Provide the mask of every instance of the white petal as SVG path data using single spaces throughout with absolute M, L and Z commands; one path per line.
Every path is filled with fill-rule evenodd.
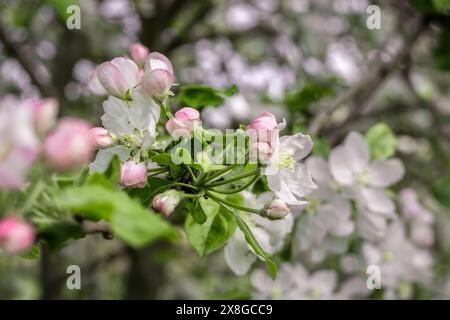
M 361 188 L 360 192 L 365 206 L 371 211 L 378 213 L 390 215 L 395 211 L 395 205 L 393 201 L 388 197 L 384 191 L 379 190 L 371 188 Z
M 113 133 L 121 137 L 127 134 L 131 134 L 132 130 L 129 123 L 129 109 L 126 103 L 122 100 L 112 96 L 111 96 L 103 103 L 103 107 L 105 114 L 101 118 L 103 126 L 108 130 Z
M 370 185 L 377 187 L 387 187 L 401 180 L 404 174 L 405 170 L 403 164 L 400 159 L 392 159 L 381 161 L 377 161 L 370 165 L 368 169 L 368 173 L 370 177 Z
M 322 184 L 328 184 L 331 180 L 332 178 L 331 173 L 329 169 L 328 163 L 321 157 L 316 156 L 312 156 L 307 159 L 305 163 L 312 176 L 312 177 L 317 183 Z
M 311 151 L 313 147 L 313 143 L 311 139 L 308 135 L 304 135 L 300 133 L 290 136 L 284 136 L 280 138 L 280 150 L 289 150 L 293 152 L 293 157 L 295 161 L 299 161 L 305 158 Z
M 225 260 L 234 273 L 238 275 L 242 275 L 246 274 L 249 270 L 251 266 L 257 259 L 255 255 L 248 249 L 248 245 L 243 236 L 241 230 L 236 230 L 235 234 L 224 248 L 224 252 Z
M 121 161 L 125 161 L 129 157 L 130 151 L 120 146 L 115 146 L 110 148 L 104 149 L 98 151 L 95 159 L 91 164 L 90 162 L 89 168 L 91 173 L 96 172 L 104 173 L 108 168 L 111 161 L 114 155 L 118 155 Z
M 342 185 L 347 186 L 353 185 L 354 181 L 354 173 L 352 169 L 349 164 L 349 154 L 344 146 L 338 146 L 333 149 L 330 154 L 329 161 L 331 173 L 335 180 Z
M 351 132 L 346 138 L 344 144 L 349 156 L 348 160 L 351 161 L 347 164 L 352 167 L 353 172 L 359 173 L 366 169 L 368 165 L 370 157 L 369 147 L 364 138 L 360 133 L 355 132 Z

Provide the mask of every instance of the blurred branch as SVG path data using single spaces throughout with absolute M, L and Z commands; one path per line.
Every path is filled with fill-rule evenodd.
M 56 91 L 49 86 L 45 85 L 42 81 L 39 80 L 35 73 L 34 68 L 32 64 L 26 56 L 22 52 L 8 37 L 3 27 L 0 23 L 0 41 L 3 43 L 6 53 L 10 56 L 16 59 L 29 76 L 32 82 L 44 96 L 57 96 Z
M 350 101 L 352 105 L 348 117 L 339 124 L 328 130 L 328 132 L 333 132 L 335 135 L 332 140 L 337 140 L 341 128 L 346 124 L 352 121 L 366 111 L 367 106 L 377 91 L 387 78 L 402 65 L 405 60 L 409 58 L 410 53 L 420 35 L 426 30 L 426 26 L 421 19 L 415 19 L 414 23 L 415 25 L 413 31 L 408 34 L 405 38 L 403 48 L 388 62 L 383 62 L 380 54 L 385 48 L 379 50 L 375 61 L 369 69 L 370 70 L 360 83 L 348 89 L 335 98 L 332 104 L 321 106 L 320 110 L 324 109 L 313 118 L 309 127 L 309 132 L 313 135 L 318 135 L 323 129 L 330 115 L 338 109 L 339 107 Z

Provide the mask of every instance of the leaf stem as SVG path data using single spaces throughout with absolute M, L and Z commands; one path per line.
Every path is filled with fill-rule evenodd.
M 227 180 L 216 182 L 210 184 L 205 186 L 207 188 L 209 188 L 219 186 L 226 184 L 243 179 L 254 175 L 259 174 L 260 170 L 258 169 L 255 170 L 246 174 L 241 175 Z
M 211 191 L 212 191 L 223 194 L 232 194 L 240 192 L 246 189 L 254 183 L 259 179 L 262 177 L 258 175 L 255 175 L 249 182 L 242 186 L 238 188 L 230 190 L 221 190 L 211 189 Z
M 257 214 L 261 213 L 260 212 L 260 210 L 255 209 L 242 206 L 235 204 L 229 201 L 216 196 L 210 192 L 211 190 L 210 191 L 206 191 L 206 196 L 210 197 L 212 199 L 220 204 L 222 204 L 239 210 Z

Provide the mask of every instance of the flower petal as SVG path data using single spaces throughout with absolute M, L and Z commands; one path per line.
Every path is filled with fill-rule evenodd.
M 387 187 L 401 180 L 405 172 L 404 166 L 400 159 L 394 158 L 396 159 L 392 159 L 381 161 L 377 161 L 370 165 L 368 169 L 368 173 L 370 177 L 370 185 L 377 187 Z
M 311 151 L 313 147 L 313 143 L 310 136 L 301 134 L 302 133 L 298 133 L 291 136 L 284 136 L 280 138 L 280 146 L 281 150 L 289 150 L 293 153 L 293 157 L 295 161 L 299 161 L 305 158 Z
M 332 175 L 337 182 L 345 186 L 353 185 L 354 181 L 354 173 L 352 169 L 349 165 L 349 155 L 346 148 L 343 146 L 338 146 L 331 151 L 329 160 L 330 170 Z
M 350 132 L 346 138 L 344 144 L 349 156 L 348 157 L 349 162 L 348 164 L 352 169 L 354 173 L 359 173 L 366 169 L 370 160 L 370 156 L 369 147 L 364 138 L 360 133 L 354 132 Z

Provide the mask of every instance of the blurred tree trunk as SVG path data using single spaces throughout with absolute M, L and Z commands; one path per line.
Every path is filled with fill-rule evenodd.
M 40 272 L 41 288 L 41 299 L 47 300 L 56 299 L 61 299 L 60 294 L 61 285 L 61 281 L 58 281 L 58 274 L 57 270 L 59 270 L 58 263 L 57 261 L 59 260 L 55 254 L 51 254 L 47 246 L 43 245 L 41 247 L 41 268 Z
M 159 251 L 164 244 L 162 243 L 156 243 L 148 247 L 138 250 L 128 247 L 126 251 L 129 259 L 130 264 L 127 277 L 127 282 L 126 286 L 125 299 L 156 299 L 160 288 L 164 283 L 166 278 L 164 265 L 155 261 L 154 256 L 157 251 Z

